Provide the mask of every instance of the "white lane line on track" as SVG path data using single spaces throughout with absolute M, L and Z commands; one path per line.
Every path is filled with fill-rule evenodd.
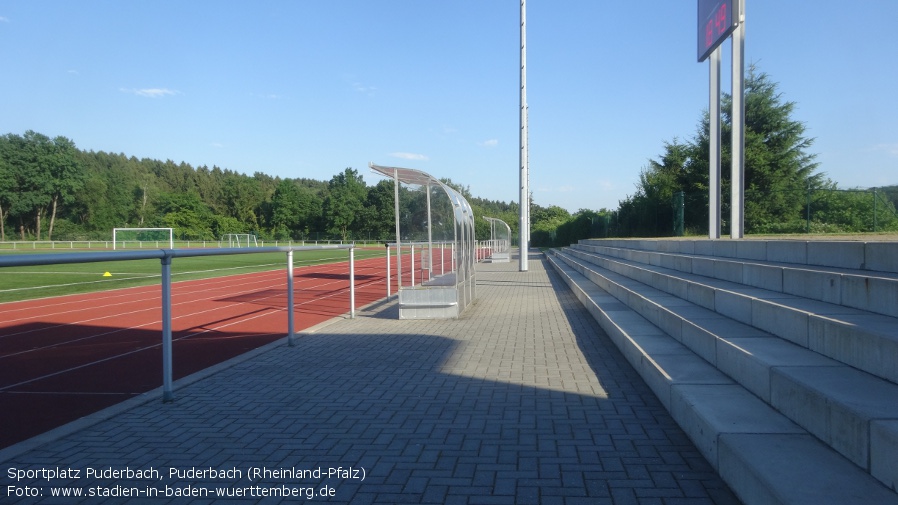
M 59 300 L 60 297 L 44 299 L 47 303 L 40 305 L 28 305 L 25 310 L 58 309 L 66 305 L 91 303 L 91 308 L 95 308 L 95 303 L 99 300 L 134 296 L 134 289 L 138 292 L 149 292 L 158 293 L 159 285 L 122 288 L 95 293 L 68 295 Z M 173 286 L 182 285 L 187 282 L 198 291 L 206 291 L 209 287 L 221 284 L 234 287 L 233 280 L 250 276 L 257 283 L 270 276 L 275 279 L 284 276 L 285 270 L 268 271 L 212 278 L 176 282 Z M 0 315 L 8 312 L 19 313 L 22 309 L 21 305 L 28 302 L 11 302 L 7 304 L 0 304 Z M 345 263 L 330 263 L 324 265 L 330 267 L 323 269 L 322 273 L 346 271 Z M 307 265 L 294 269 L 295 276 L 304 270 L 321 265 Z M 40 316 L 47 316 L 48 312 L 42 312 Z M 76 298 L 67 302 L 64 298 Z M 376 260 L 373 258 L 363 261 Z M 10 322 L 14 320 L 6 320 Z
M 2 355 L 0 357 L 2 359 L 64 346 L 109 335 L 128 331 L 148 326 L 161 324 L 161 320 L 155 320 L 146 323 L 125 328 L 118 328 L 113 330 L 76 339 L 59 342 Z M 112 316 L 107 316 L 32 330 L 15 334 L 0 336 L 3 337 L 74 325 L 151 310 L 157 310 L 153 307 L 127 313 L 119 313 Z M 241 305 L 246 302 L 236 302 L 230 304 L 187 314 L 180 314 L 173 317 L 173 321 L 198 315 L 220 311 Z M 349 286 L 335 290 L 329 295 L 316 297 L 304 302 L 296 303 L 294 308 L 314 303 L 318 301 L 336 296 L 349 291 Z M 239 319 L 232 323 L 182 337 L 178 340 L 191 336 L 205 333 L 245 321 L 251 320 L 261 316 L 255 316 L 245 319 Z M 356 289 L 382 281 L 378 279 L 370 282 L 356 283 Z M 281 292 L 273 295 L 256 299 L 252 303 L 282 296 Z M 314 288 L 321 288 L 337 283 L 343 283 L 342 279 L 324 283 Z M 192 300 L 185 302 L 179 302 L 173 306 L 195 304 L 198 300 Z M 287 309 L 275 308 L 268 308 L 271 314 L 285 311 Z M 246 293 L 254 292 L 254 289 Z M 123 356 L 131 353 L 124 353 Z
M 187 296 L 194 293 L 207 293 L 212 288 L 221 286 L 231 289 L 249 285 L 261 285 L 270 286 L 269 278 L 276 279 L 283 276 L 283 272 L 263 272 L 249 277 L 242 275 L 195 281 L 191 281 L 189 286 L 180 286 L 192 288 L 188 291 L 178 291 L 177 296 Z M 70 302 L 70 304 L 90 304 L 89 309 L 93 310 L 137 303 L 159 299 L 160 293 L 147 293 L 151 297 L 135 300 L 127 294 L 119 293 L 106 297 L 101 296 Z M 44 311 L 32 316 L 5 320 L 5 324 L 18 323 L 36 319 L 46 319 L 50 316 L 63 315 L 84 310 L 81 306 L 67 310 L 58 310 L 63 303 L 49 305 L 37 306 L 30 310 L 35 310 L 47 308 L 56 308 L 56 312 L 48 313 Z M 114 299 L 124 297 L 129 298 L 124 302 L 101 305 L 96 304 L 106 299 Z M 321 273 L 329 273 L 329 271 L 341 271 L 338 267 L 327 269 Z M 296 281 L 294 288 L 302 288 L 301 281 Z M 242 278 L 243 282 L 234 283 L 234 277 Z M 237 296 L 250 291 L 243 291 L 231 296 Z M 17 334 L 10 334 L 6 335 L 0 335 L 1 338 Z M 193 301 L 202 301 L 206 299 L 201 299 Z
M 109 361 L 118 358 L 134 354 L 146 350 L 161 347 L 161 342 L 129 351 L 72 367 L 41 376 L 5 386 L 0 387 L 0 392 L 5 392 L 10 389 L 41 380 Z M 251 317 L 237 320 L 198 332 L 191 333 L 177 338 L 173 338 L 173 342 L 184 340 L 188 338 L 220 330 L 235 325 L 276 314 L 285 310 L 279 310 L 271 309 Z M 311 304 L 323 299 L 332 297 L 350 289 L 347 287 L 325 296 L 318 297 L 296 305 L 302 305 Z M 267 336 L 282 335 L 282 333 L 273 334 L 269 333 L 253 336 Z M 370 281 L 372 282 L 360 284 L 364 287 L 377 281 Z M 197 314 L 218 310 L 216 309 L 198 312 Z M 125 331 L 128 329 L 120 329 L 110 333 Z M 228 305 L 231 306 L 239 305 L 239 303 Z M 332 284 L 333 282 L 324 284 Z
M 7 393 L 11 393 L 10 389 L 77 370 L 110 361 L 114 359 L 131 355 L 142 351 L 160 347 L 161 343 L 146 346 L 126 352 L 93 361 L 23 381 L 5 386 L 0 387 L 0 392 Z M 252 317 L 238 320 L 212 328 L 208 328 L 203 331 L 192 333 L 173 339 L 173 343 L 179 341 L 195 336 L 204 334 L 222 329 L 231 326 L 282 312 L 284 310 L 270 310 Z M 325 296 L 316 298 L 297 305 L 303 305 L 310 304 L 322 299 L 335 296 L 342 291 L 348 291 L 349 287 Z M 357 288 L 360 286 L 367 286 L 380 281 L 369 281 L 371 282 L 357 284 Z M 254 336 L 279 336 L 283 333 L 269 334 L 260 334 Z
M 15 292 L 81 285 L 87 285 L 101 283 L 107 283 L 125 280 L 156 278 L 160 278 L 162 274 L 135 274 L 128 272 L 123 272 L 115 275 L 133 275 L 133 277 L 109 279 L 81 282 L 48 285 L 6 289 L 0 289 L 0 293 Z M 217 269 L 199 270 L 173 273 L 174 277 L 200 273 L 220 272 L 253 268 L 279 266 L 282 264 L 276 263 L 223 268 Z M 9 275 L 16 274 L 37 274 L 96 275 L 96 273 L 78 272 L 25 272 L 13 271 L 15 272 L 4 272 Z M 314 266 L 316 261 L 342 260 L 344 258 L 332 257 L 315 260 L 294 260 L 294 269 L 298 263 L 307 263 L 310 265 L 300 265 L 299 269 L 306 266 Z M 130 289 L 128 288 L 114 288 L 117 289 Z M 279 271 L 276 269 L 270 271 Z M 264 273 L 267 271 L 257 272 Z
M 6 338 L 71 326 L 79 325 L 151 311 L 160 310 L 156 303 L 151 306 L 128 312 L 117 312 L 113 314 L 95 317 L 72 322 L 56 324 L 28 330 L 0 335 L 0 339 Z M 70 343 L 82 341 L 94 337 L 84 337 L 79 339 L 53 343 L 42 347 L 37 347 L 27 351 L 22 351 L 4 355 L 0 355 L 0 359 L 21 354 L 27 352 L 62 346 Z M 188 314 L 180 314 L 173 317 L 173 321 L 187 317 L 227 309 L 247 302 L 236 302 L 231 304 L 213 307 L 209 309 Z M 205 298 L 193 299 L 173 303 L 172 308 L 188 305 L 193 305 L 200 302 L 213 301 L 221 296 L 220 294 L 213 294 Z M 230 298 L 258 292 L 256 282 L 252 287 L 243 291 L 227 294 Z M 125 329 L 133 329 L 160 322 L 160 319 L 153 322 L 130 327 Z M 342 281 L 336 280 L 321 284 L 321 288 Z M 279 294 L 257 299 L 253 303 L 279 296 Z M 140 303 L 155 301 L 158 297 L 140 300 Z M 94 336 L 102 336 L 122 330 L 121 328 L 114 331 L 102 333 Z M 57 313 L 57 315 L 79 311 L 71 310 Z M 177 293 L 176 297 L 182 298 L 186 293 Z M 104 308 L 109 306 L 91 307 L 91 309 Z M 208 293 L 208 289 L 201 292 Z

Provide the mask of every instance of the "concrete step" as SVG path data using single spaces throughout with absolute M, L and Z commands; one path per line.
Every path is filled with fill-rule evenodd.
M 592 270 L 568 255 L 557 254 L 547 256 L 551 263 L 674 417 L 743 502 L 749 505 L 765 503 L 869 503 L 898 504 L 894 481 L 891 490 L 829 447 L 720 370 L 621 301 L 622 289 L 609 285 L 619 296 L 614 296 L 591 280 L 595 275 Z M 886 429 L 883 437 L 897 435 L 898 431 Z M 747 335 L 740 338 L 747 340 L 758 339 Z
M 760 259 L 755 256 L 769 256 L 769 254 L 745 254 L 746 258 L 689 254 L 678 252 L 649 251 L 612 246 L 598 240 L 585 240 L 571 247 L 608 256 L 739 283 L 745 285 L 845 306 L 898 318 L 898 273 L 884 271 L 864 270 Z M 786 254 L 776 256 L 781 260 L 800 259 Z M 894 247 L 894 253 L 898 256 L 898 247 Z
M 691 239 L 660 240 L 656 239 L 635 240 L 630 239 L 590 239 L 579 242 L 585 244 L 602 245 L 642 251 L 676 253 L 734 259 L 789 263 L 800 265 L 842 268 L 875 272 L 885 272 L 898 273 L 898 242 L 876 241 L 865 242 L 859 241 L 815 241 L 793 240 L 725 240 Z
M 892 382 L 898 383 L 898 318 L 892 317 L 776 291 L 759 288 L 728 280 L 638 261 L 607 256 L 584 249 L 592 247 L 580 244 L 568 252 L 583 260 L 630 278 L 741 322 L 753 326 L 789 341 Z
M 898 420 L 898 385 L 825 357 L 808 349 L 780 339 L 758 327 L 733 320 L 731 316 L 707 309 L 639 282 L 638 277 L 623 267 L 616 272 L 603 269 L 605 262 L 595 255 L 578 251 L 557 254 L 597 285 L 626 301 L 627 306 L 766 402 L 864 469 L 890 483 L 898 482 L 898 474 L 890 475 L 886 467 L 872 467 L 871 454 L 898 454 L 898 445 L 893 445 L 888 437 L 873 439 L 871 430 L 874 422 L 889 422 Z M 610 261 L 610 267 L 620 267 L 618 261 Z M 774 313 L 770 319 L 783 319 Z

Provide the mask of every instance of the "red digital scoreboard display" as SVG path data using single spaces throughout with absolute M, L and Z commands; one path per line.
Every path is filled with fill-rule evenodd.
M 698 61 L 702 63 L 725 39 L 729 37 L 738 25 L 738 0 L 698 0 L 698 42 L 697 47 Z

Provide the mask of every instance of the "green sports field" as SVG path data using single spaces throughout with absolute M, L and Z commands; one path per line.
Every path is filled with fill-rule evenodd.
M 0 303 L 30 299 L 51 297 L 138 286 L 159 284 L 161 276 L 160 260 L 140 260 L 19 267 L 0 267 Z M 286 270 L 286 253 L 260 253 L 254 254 L 176 258 L 172 261 L 172 281 L 189 280 L 274 270 Z M 313 250 L 294 252 L 294 268 L 308 265 L 348 261 L 348 250 Z M 355 259 L 362 259 L 385 256 L 383 248 L 371 250 L 355 249 Z M 5 251 L 2 255 L 21 254 L 25 251 Z M 49 251 L 34 251 L 45 254 Z

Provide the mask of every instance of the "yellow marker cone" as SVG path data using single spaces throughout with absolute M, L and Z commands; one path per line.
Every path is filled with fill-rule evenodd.
M 103 275 L 103 277 L 112 277 L 112 274 L 110 272 L 106 271 Z

